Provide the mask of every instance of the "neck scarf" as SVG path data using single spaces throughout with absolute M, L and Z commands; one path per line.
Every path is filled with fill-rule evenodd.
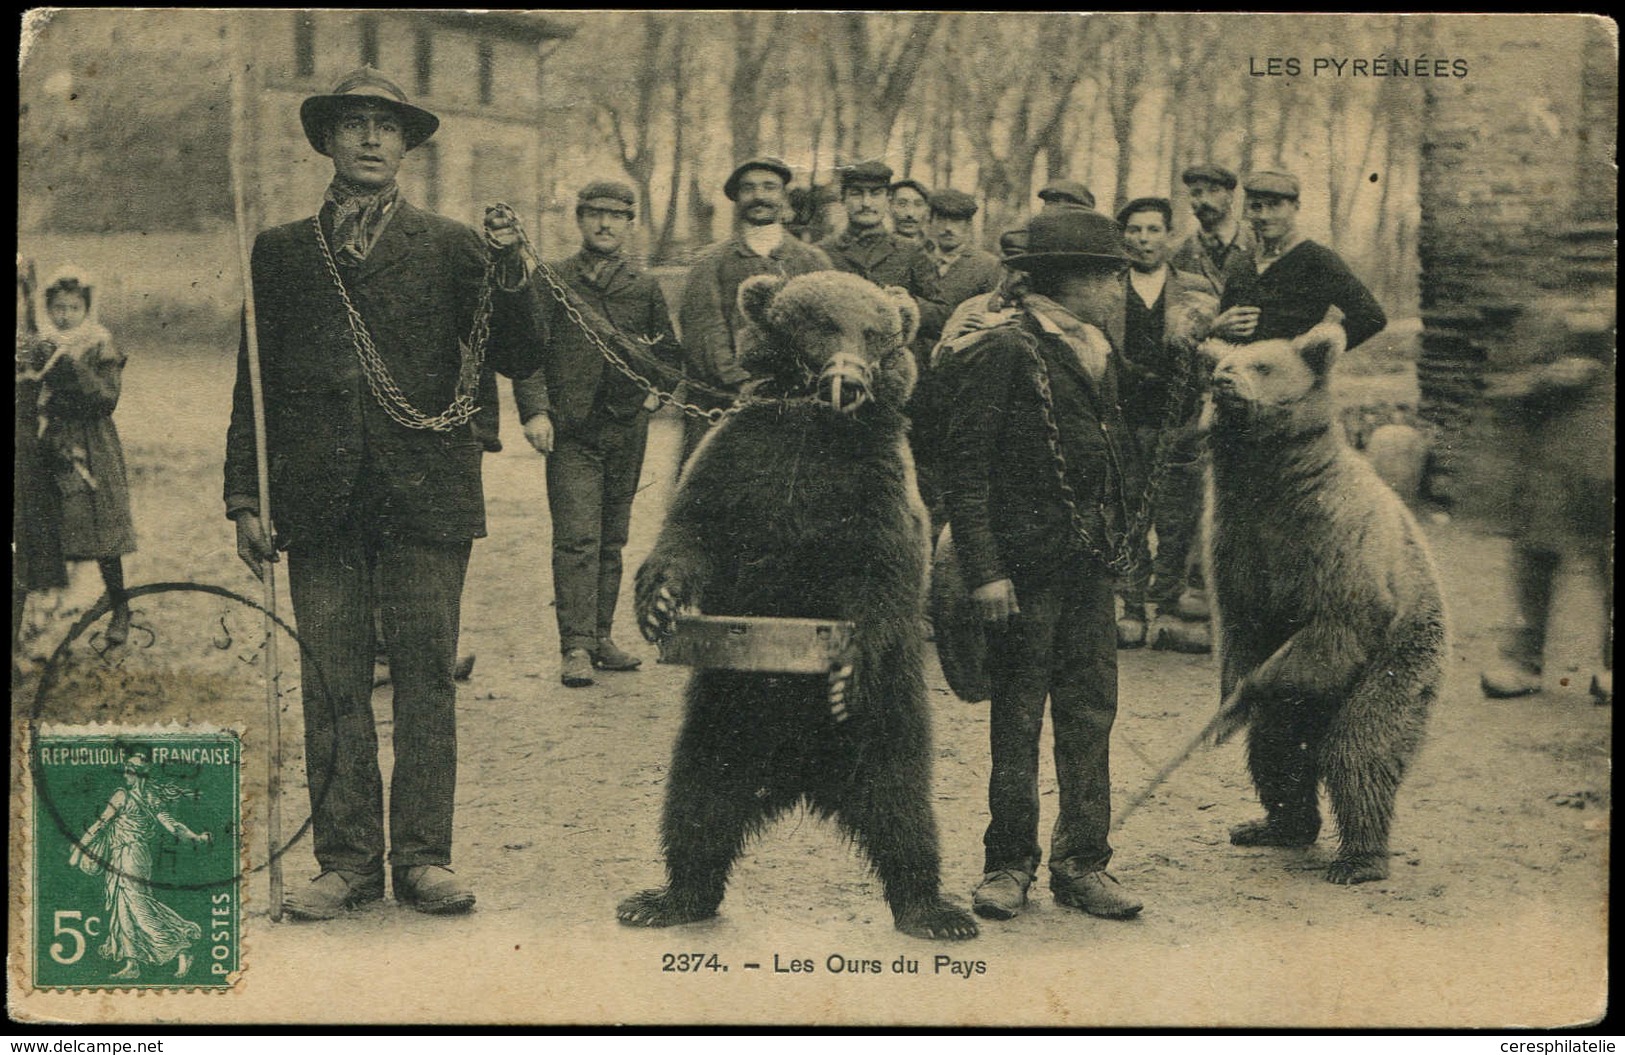
M 398 186 L 393 180 L 386 187 L 376 190 L 355 187 L 335 177 L 325 194 L 325 203 L 333 205 L 332 228 L 338 253 L 353 263 L 364 261 L 383 232 L 398 200 Z
M 1086 374 L 1098 385 L 1105 374 L 1112 347 L 1108 338 L 1100 328 L 1084 322 L 1053 299 L 1028 292 L 1023 299 L 1023 305 L 1045 333 L 1058 337 L 1067 345 Z
M 782 244 L 785 234 L 783 226 L 776 223 L 769 225 L 759 226 L 745 225 L 742 232 L 744 241 L 747 247 L 758 256 L 769 257 Z

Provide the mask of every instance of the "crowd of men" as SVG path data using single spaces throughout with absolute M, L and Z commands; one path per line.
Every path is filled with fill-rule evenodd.
M 731 233 L 694 260 L 673 317 L 657 281 L 624 252 L 638 203 L 630 186 L 598 180 L 580 189 L 575 211 L 580 250 L 542 270 L 511 215 L 488 212 L 482 235 L 408 204 L 395 184 L 405 154 L 432 136 L 440 122 L 374 69 L 362 68 L 300 108 L 308 143 L 333 161 L 334 179 L 315 217 L 261 233 L 252 258 L 274 525 L 266 523 L 255 482 L 254 393 L 245 338 L 228 440 L 225 497 L 243 559 L 257 572 L 286 551 L 295 619 L 305 649 L 306 758 L 332 771 L 310 775 L 317 877 L 289 895 L 294 917 L 325 920 L 383 895 L 386 860 L 397 900 L 431 914 L 467 911 L 475 894 L 451 869 L 458 621 L 471 541 L 486 532 L 479 460 L 491 443 L 469 420 L 490 391 L 480 367 L 511 376 L 526 441 L 545 456 L 563 685 L 575 688 L 640 665 L 612 636 L 625 547 L 656 391 L 685 384 L 687 457 L 718 410 L 749 393 L 736 291 L 748 276 L 838 269 L 908 292 L 920 309 L 916 354 L 923 380 L 910 408 L 921 488 L 936 526 L 952 524 L 971 598 L 990 630 L 992 776 L 979 915 L 1004 920 L 1022 911 L 1039 863 L 1038 739 L 1047 700 L 1054 725 L 1060 795 L 1049 866 L 1055 899 L 1103 918 L 1130 918 L 1142 907 L 1110 878 L 1108 744 L 1117 702 L 1117 648 L 1154 643 L 1205 650 L 1207 607 L 1193 539 L 1199 500 L 1195 342 L 1210 332 L 1234 342 L 1295 334 L 1340 316 L 1354 346 L 1385 325 L 1380 307 L 1334 252 L 1297 233 L 1299 182 L 1289 174 L 1196 165 L 1181 175 L 1200 230 L 1175 247 L 1170 199 L 1138 197 L 1108 216 L 1081 183 L 1054 182 L 1026 228 L 1002 233 L 997 257 L 972 244 L 973 196 L 903 178 L 874 160 L 841 170 L 846 228 L 811 245 L 785 227 L 795 172 L 776 157 L 743 160 L 722 185 L 735 210 Z M 371 698 L 373 653 L 383 649 L 394 681 L 395 757 L 386 827 Z M 1148 520 L 1134 513 L 1151 484 Z M 1239 185 L 1247 225 L 1232 214 Z

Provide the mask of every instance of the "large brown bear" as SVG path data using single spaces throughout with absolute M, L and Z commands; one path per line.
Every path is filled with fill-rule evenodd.
M 1267 816 L 1231 830 L 1232 844 L 1253 846 L 1306 846 L 1316 841 L 1321 823 L 1316 786 L 1323 783 L 1337 820 L 1341 849 L 1326 873 L 1332 883 L 1358 883 L 1388 876 L 1388 839 L 1398 784 L 1423 738 L 1427 715 L 1440 690 L 1447 652 L 1445 614 L 1437 575 L 1422 531 L 1399 498 L 1346 443 L 1336 423 L 1328 378 L 1345 341 L 1341 327 L 1326 323 L 1297 338 L 1233 346 L 1211 340 L 1203 349 L 1213 363 L 1207 539 L 1221 639 L 1221 684 L 1226 713 L 1220 739 L 1244 724 L 1249 727 L 1248 764 Z
M 818 815 L 834 818 L 865 852 L 880 877 L 898 929 L 921 938 L 965 939 L 978 933 L 972 917 L 940 896 L 937 834 L 930 802 L 931 745 L 922 666 L 922 610 L 928 539 L 926 513 L 917 491 L 903 408 L 917 374 L 909 347 L 919 320 L 912 299 L 850 274 L 820 272 L 790 279 L 756 276 L 740 286 L 739 307 L 754 326 L 743 355 L 746 367 L 761 381 L 741 406 L 706 437 L 687 466 L 654 549 L 637 574 L 636 603 L 640 625 L 652 640 L 669 631 L 677 608 L 692 606 L 708 614 L 815 618 L 855 623 L 856 657 L 850 670 L 822 676 L 696 669 L 687 686 L 685 718 L 673 753 L 662 823 L 668 885 L 623 900 L 616 914 L 626 924 L 666 927 L 714 916 L 744 840 L 782 812 L 804 801 Z

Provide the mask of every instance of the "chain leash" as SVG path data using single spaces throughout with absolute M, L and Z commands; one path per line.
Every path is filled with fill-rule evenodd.
M 319 221 L 319 217 L 313 217 L 312 223 L 325 264 L 344 304 L 355 350 L 374 398 L 392 420 L 406 428 L 446 432 L 467 423 L 479 409 L 476 401 L 488 338 L 496 263 L 494 254 L 487 259 L 469 338 L 459 342 L 460 364 L 453 399 L 444 411 L 431 417 L 416 408 L 399 388 L 375 346 L 363 319 L 350 297 Z
M 1036 342 L 1029 338 L 1023 341 L 1035 368 L 1035 383 L 1040 399 L 1041 412 L 1061 494 L 1073 531 L 1088 555 L 1100 561 L 1111 571 L 1127 577 L 1137 566 L 1137 542 L 1148 532 L 1153 500 L 1170 466 L 1174 435 L 1179 424 L 1192 373 L 1189 356 L 1181 356 L 1179 375 L 1166 405 L 1145 490 L 1137 509 L 1129 516 L 1124 476 L 1118 465 L 1118 498 L 1127 522 L 1124 530 L 1112 537 L 1107 523 L 1108 538 L 1104 547 L 1096 542 L 1089 532 L 1068 477 L 1068 467 L 1055 414 L 1049 370 Z M 1101 430 L 1110 451 L 1114 447 L 1102 421 Z

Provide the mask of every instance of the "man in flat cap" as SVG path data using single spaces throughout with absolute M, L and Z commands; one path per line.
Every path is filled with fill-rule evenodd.
M 1096 205 L 1095 195 L 1088 187 L 1080 182 L 1071 180 L 1059 180 L 1049 184 L 1038 192 L 1038 196 L 1046 208 L 1056 205 L 1073 205 L 1093 209 Z
M 711 391 L 695 389 L 688 393 L 688 401 L 707 408 L 727 406 L 749 376 L 738 362 L 738 335 L 744 324 L 737 303 L 737 290 L 747 277 L 772 273 L 787 278 L 832 267 L 822 250 L 790 236 L 782 224 L 792 170 L 776 157 L 757 157 L 738 164 L 724 184 L 724 193 L 734 205 L 734 225 L 729 237 L 702 250 L 690 270 L 680 299 L 679 314 L 688 377 Z M 683 454 L 685 461 L 708 427 L 704 418 L 686 417 Z
M 924 245 L 929 238 L 926 227 L 930 205 L 931 191 L 920 181 L 909 178 L 891 183 L 889 201 L 893 232 L 916 245 Z
M 936 339 L 950 308 L 943 302 L 937 289 L 936 273 L 923 248 L 885 229 L 884 222 L 893 174 L 890 167 L 876 160 L 851 165 L 841 170 L 842 203 L 849 219 L 846 230 L 819 243 L 835 268 L 859 275 L 883 287 L 898 286 L 915 298 L 920 310 L 919 336 Z
M 1240 223 L 1234 216 L 1234 196 L 1238 183 L 1235 173 L 1219 165 L 1209 162 L 1187 167 L 1181 176 L 1200 229 L 1188 237 L 1175 252 L 1170 261 L 1173 267 L 1182 271 L 1201 274 L 1222 292 L 1223 272 L 1232 256 L 1246 256 L 1251 252 L 1254 240 L 1250 226 Z
M 571 689 L 591 685 L 596 671 L 634 671 L 642 661 L 619 648 L 612 634 L 622 575 L 622 557 L 645 452 L 649 415 L 658 405 L 644 388 L 606 361 L 595 343 L 548 288 L 537 290 L 548 334 L 543 369 L 514 383 L 515 400 L 526 438 L 546 458 L 547 493 L 552 525 L 552 569 L 561 653 L 560 683 Z M 595 181 L 580 189 L 575 216 L 581 236 L 580 251 L 550 267 L 578 300 L 578 308 L 600 332 L 612 327 L 644 352 L 628 365 L 656 386 L 669 391 L 681 371 L 681 356 L 664 296 L 655 278 L 632 263 L 623 251 L 636 214 L 633 188 L 616 181 Z
M 1333 250 L 1298 233 L 1299 183 L 1294 175 L 1274 170 L 1251 174 L 1244 183 L 1244 212 L 1258 243 L 1251 254 L 1233 256 L 1226 266 L 1219 316 L 1214 323 L 1214 332 L 1233 343 L 1296 337 L 1326 319 L 1339 319 L 1347 336 L 1347 348 L 1352 349 L 1383 329 L 1388 320 L 1374 296 Z
M 1104 918 L 1129 919 L 1142 908 L 1104 871 L 1111 857 L 1109 743 L 1117 702 L 1117 659 L 1113 621 L 1113 573 L 1107 565 L 1125 517 L 1126 468 L 1131 458 L 1117 406 L 1116 354 L 1104 325 L 1122 310 L 1123 235 L 1111 217 L 1071 204 L 1041 211 L 1029 224 L 1026 249 L 1006 261 L 1029 276 L 1015 320 L 986 330 L 957 356 L 955 394 L 944 462 L 947 504 L 963 578 L 988 628 L 992 770 L 989 787 L 990 822 L 984 837 L 984 877 L 972 901 L 979 916 L 1009 920 L 1023 909 L 1042 853 L 1038 841 L 1040 801 L 1058 803 L 1050 854 L 1050 886 L 1057 902 Z M 1058 798 L 1040 799 L 1039 746 L 1046 699 L 1052 714 Z
M 483 344 L 484 364 L 510 376 L 527 376 L 540 365 L 541 342 L 513 217 L 488 211 L 483 233 L 419 209 L 400 196 L 395 177 L 406 153 L 434 135 L 439 120 L 369 66 L 345 77 L 330 93 L 306 98 L 299 114 L 310 145 L 333 162 L 334 177 L 317 215 L 260 233 L 253 250 L 252 267 L 274 524 L 263 523 L 257 486 L 254 416 L 246 335 L 239 359 L 226 452 L 224 497 L 227 515 L 235 520 L 238 554 L 257 576 L 284 549 L 297 632 L 304 647 L 302 693 L 317 878 L 288 892 L 287 911 L 297 919 L 327 919 L 384 895 L 385 820 L 372 696 L 376 607 L 393 680 L 393 776 L 389 788 L 388 855 L 395 898 L 421 912 L 448 913 L 469 910 L 475 894 L 451 869 L 456 766 L 455 688 L 460 603 L 472 540 L 485 534 L 480 442 L 471 430 Z M 488 340 L 476 320 L 488 258 L 498 262 L 490 297 Z
M 1160 453 L 1166 468 L 1150 508 L 1158 542 L 1154 562 L 1144 539 L 1135 539 L 1140 545 L 1133 579 L 1124 584 L 1123 614 L 1117 625 L 1119 648 L 1136 648 L 1146 643 L 1148 631 L 1147 602 L 1157 604 L 1158 633 L 1150 638 L 1154 648 L 1176 644 L 1197 652 L 1207 632 L 1207 607 L 1196 543 L 1202 503 L 1201 446 L 1197 428 L 1201 391 L 1196 350 L 1217 312 L 1218 292 L 1202 274 L 1181 271 L 1168 264 L 1173 207 L 1166 197 L 1141 197 L 1128 202 L 1117 213 L 1130 266 L 1123 278 L 1125 301 L 1120 379 L 1120 405 L 1143 464 L 1149 467 Z

